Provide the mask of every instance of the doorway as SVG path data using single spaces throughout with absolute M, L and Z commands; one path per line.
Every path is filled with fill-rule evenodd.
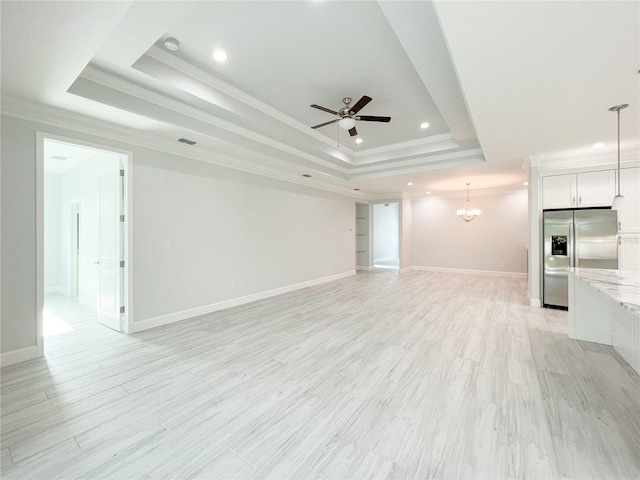
M 373 205 L 373 262 L 374 268 L 399 270 L 400 260 L 400 206 L 399 202 L 391 202 L 389 203 L 381 203 Z
M 38 354 L 43 355 L 46 338 L 48 347 L 60 341 L 52 336 L 75 331 L 91 331 L 93 336 L 110 335 L 116 332 L 129 332 L 131 316 L 128 310 L 130 294 L 129 243 L 131 233 L 128 224 L 130 206 L 128 201 L 131 184 L 127 173 L 131 159 L 130 153 L 70 139 L 38 133 L 38 140 L 38 263 Z

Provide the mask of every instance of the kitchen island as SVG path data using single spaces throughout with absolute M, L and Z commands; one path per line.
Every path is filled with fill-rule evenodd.
M 569 268 L 569 325 L 568 334 L 570 338 L 609 345 L 613 345 L 618 352 L 632 367 L 636 372 L 640 373 L 640 272 L 603 269 Z

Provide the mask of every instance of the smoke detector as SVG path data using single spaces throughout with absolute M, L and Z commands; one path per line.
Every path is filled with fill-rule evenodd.
M 170 37 L 164 39 L 163 44 L 165 48 L 166 49 L 170 51 L 177 51 L 179 48 L 180 43 L 177 39 Z

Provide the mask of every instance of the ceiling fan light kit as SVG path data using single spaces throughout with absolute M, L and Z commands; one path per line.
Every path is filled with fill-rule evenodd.
M 345 130 L 349 130 L 355 127 L 356 121 L 354 118 L 348 117 L 346 117 L 339 120 L 338 124 L 341 128 Z
M 340 128 L 349 131 L 350 136 L 357 136 L 356 121 L 382 122 L 387 123 L 391 120 L 391 117 L 385 116 L 357 116 L 357 113 L 373 99 L 365 95 L 352 106 L 352 97 L 347 97 L 343 98 L 344 106 L 337 111 L 315 104 L 309 106 L 337 116 L 338 118 L 310 127 L 315 129 L 338 122 Z

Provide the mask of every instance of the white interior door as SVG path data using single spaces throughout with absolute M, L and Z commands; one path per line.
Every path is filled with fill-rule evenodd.
M 74 200 L 69 206 L 70 243 L 69 256 L 69 295 L 72 297 L 78 297 L 79 289 L 79 278 L 80 232 L 80 205 L 79 200 Z
M 122 303 L 122 277 L 120 264 L 122 245 L 122 229 L 120 219 L 120 214 L 122 207 L 122 184 L 120 177 L 119 164 L 99 171 L 98 216 L 98 262 L 97 317 L 99 322 L 117 331 L 121 331 L 121 316 L 120 307 Z

